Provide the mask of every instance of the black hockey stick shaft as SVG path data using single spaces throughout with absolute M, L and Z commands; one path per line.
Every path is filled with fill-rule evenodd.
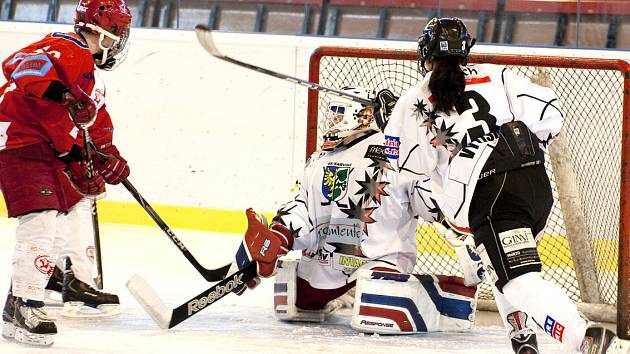
M 256 263 L 254 261 L 241 270 L 227 276 L 220 282 L 216 284 L 174 309 L 173 308 L 171 319 L 168 328 L 172 328 L 198 313 L 205 308 L 229 294 L 239 285 L 245 284 L 257 276 L 256 267 Z
M 91 213 L 93 230 L 95 257 L 97 268 L 97 275 L 94 280 L 98 289 L 103 290 L 103 275 L 102 258 L 100 238 L 100 232 L 98 220 L 98 215 L 96 201 L 92 199 L 91 202 Z M 84 144 L 87 166 L 87 178 L 92 179 L 95 175 L 93 164 L 92 151 L 94 144 L 89 134 L 87 126 L 82 126 L 81 128 L 83 132 Z
M 100 232 L 98 218 L 98 213 L 96 201 L 92 199 L 91 212 L 93 225 L 94 239 L 94 244 L 96 260 L 97 270 L 97 275 L 95 279 L 96 284 L 99 290 L 103 290 L 103 267 L 101 247 L 100 236 Z
M 374 103 L 370 100 L 338 90 L 320 85 L 316 83 L 274 71 L 241 61 L 228 56 L 221 53 L 216 46 L 212 38 L 212 30 L 203 24 L 198 24 L 195 29 L 198 40 L 203 47 L 213 56 L 217 58 L 233 64 L 271 76 L 291 82 L 309 88 L 307 89 L 316 90 L 346 98 L 364 105 L 373 105 Z
M 216 269 L 208 269 L 202 266 L 187 248 L 145 199 L 141 195 L 128 179 L 126 179 L 121 182 L 125 187 L 152 219 L 158 225 L 177 247 L 184 256 L 203 277 L 207 282 L 213 282 L 223 280 L 229 271 L 231 263 Z

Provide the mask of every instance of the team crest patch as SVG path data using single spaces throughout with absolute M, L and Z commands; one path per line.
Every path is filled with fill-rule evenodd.
M 347 193 L 348 183 L 351 170 L 350 165 L 333 163 L 324 167 L 324 171 L 322 183 L 322 192 L 324 197 L 331 202 L 341 200 Z

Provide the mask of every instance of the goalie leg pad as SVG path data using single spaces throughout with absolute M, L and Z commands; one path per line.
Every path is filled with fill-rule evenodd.
M 285 321 L 323 322 L 329 314 L 339 309 L 351 306 L 344 295 L 349 290 L 354 287 L 354 283 L 347 284 L 339 288 L 329 289 L 318 289 L 311 286 L 308 281 L 302 279 L 297 276 L 297 267 L 305 265 L 298 260 L 282 260 L 277 267 L 278 271 L 275 278 L 274 289 L 274 312 L 277 319 Z
M 408 334 L 422 332 L 447 331 L 458 331 L 469 330 L 473 324 L 476 305 L 476 286 L 465 286 L 462 278 L 456 277 L 425 275 L 413 275 L 379 271 L 361 270 L 358 278 L 351 326 L 361 332 L 388 334 Z

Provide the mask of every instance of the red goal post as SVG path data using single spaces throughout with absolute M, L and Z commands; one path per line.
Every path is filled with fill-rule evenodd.
M 471 54 L 470 62 L 504 65 L 540 84 L 552 87 L 557 94 L 565 115 L 565 125 L 560 137 L 551 146 L 546 165 L 554 191 L 554 206 L 545 233 L 538 246 L 543 262 L 543 276 L 561 285 L 592 320 L 616 321 L 618 336 L 630 340 L 630 292 L 630 165 L 630 65 L 625 60 L 501 54 Z M 310 57 L 309 80 L 334 89 L 350 84 L 378 90 L 387 87 L 399 95 L 422 78 L 417 66 L 417 51 L 364 48 L 329 47 L 318 47 Z M 418 227 L 418 261 L 415 271 L 452 274 L 459 272 L 453 252 L 427 223 Z M 314 152 L 321 141 L 321 122 L 331 96 L 309 89 L 307 119 L 306 156 Z M 480 303 L 492 300 L 490 288 L 484 283 L 480 295 Z

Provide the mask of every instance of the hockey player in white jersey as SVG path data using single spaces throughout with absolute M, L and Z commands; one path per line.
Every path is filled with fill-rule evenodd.
M 569 350 L 587 353 L 603 353 L 610 340 L 611 332 L 594 326 L 589 327 L 573 303 L 560 287 L 541 278 L 541 261 L 535 245 L 543 230 L 552 206 L 552 192 L 544 164 L 544 150 L 561 130 L 563 119 L 560 105 L 553 90 L 539 86 L 503 67 L 486 64 L 467 64 L 468 53 L 474 42 L 462 21 L 456 18 L 434 18 L 428 23 L 419 39 L 419 62 L 426 75 L 420 83 L 410 89 L 398 100 L 385 130 L 385 149 L 391 163 L 400 174 L 420 180 L 430 178 L 432 193 L 439 207 L 452 224 L 470 229 L 489 276 L 492 281 L 499 311 L 511 337 L 516 353 L 537 353 L 532 318 L 551 337 L 565 344 Z
M 344 98 L 335 98 L 331 103 L 322 150 L 313 154 L 307 162 L 302 181 L 297 188 L 293 199 L 281 207 L 274 218 L 269 231 L 250 210 L 248 214 L 250 228 L 236 258 L 241 268 L 258 254 L 272 253 L 276 246 L 256 240 L 261 237 L 281 238 L 282 253 L 292 250 L 304 250 L 301 259 L 283 261 L 276 277 L 274 303 L 276 318 L 287 320 L 322 321 L 333 306 L 340 306 L 339 298 L 356 285 L 352 327 L 360 331 L 382 333 L 408 333 L 470 329 L 472 325 L 476 300 L 476 283 L 480 282 L 478 263 L 469 258 L 465 272 L 471 286 L 466 286 L 460 277 L 424 274 L 412 275 L 416 259 L 416 230 L 419 217 L 430 222 L 439 219 L 439 212 L 422 182 L 394 172 L 385 155 L 382 143 L 384 137 L 376 125 L 372 106 L 364 106 Z M 363 88 L 345 87 L 340 90 L 365 98 L 373 99 L 373 93 Z M 276 264 L 274 260 L 270 263 L 259 262 L 259 275 L 269 276 Z

